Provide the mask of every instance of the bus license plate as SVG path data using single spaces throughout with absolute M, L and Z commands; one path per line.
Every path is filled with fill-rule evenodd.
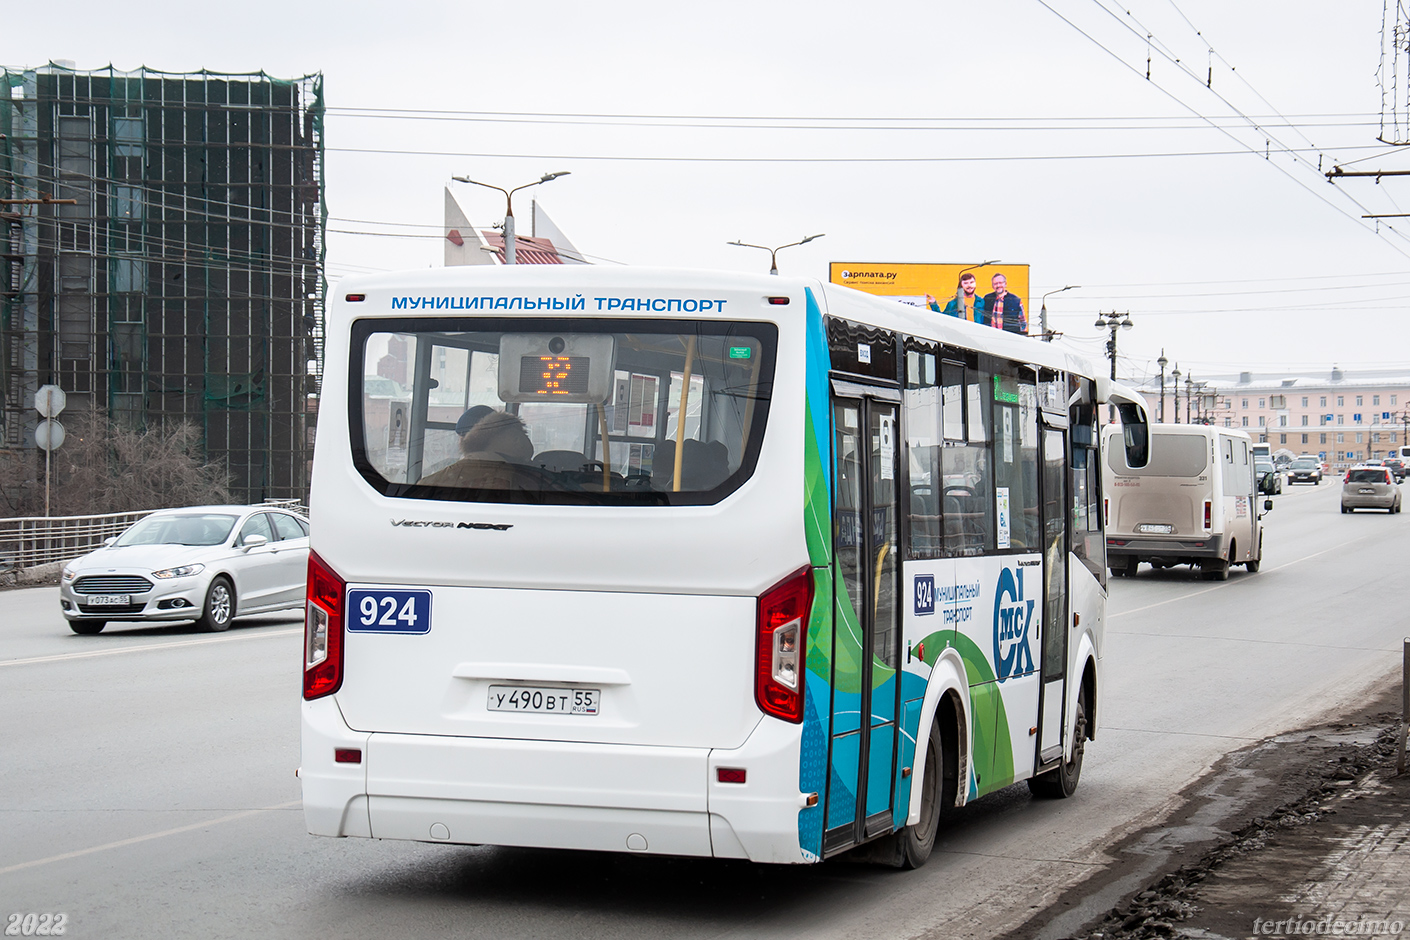
M 544 714 L 597 715 L 599 711 L 601 689 L 572 689 L 511 685 L 493 685 L 489 687 L 488 709 L 492 711 L 505 711 Z
M 91 595 L 86 600 L 87 605 L 127 605 L 131 603 L 131 597 L 128 593 L 118 595 Z
M 1173 525 L 1167 524 L 1141 524 L 1137 529 L 1143 533 L 1173 534 Z

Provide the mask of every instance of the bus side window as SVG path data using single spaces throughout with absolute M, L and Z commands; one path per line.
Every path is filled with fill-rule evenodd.
M 906 557 L 913 559 L 939 558 L 943 552 L 943 537 L 941 525 L 941 495 L 942 481 L 941 458 L 942 442 L 949 419 L 949 399 L 942 400 L 942 390 L 939 382 L 937 353 L 929 348 L 906 348 L 906 386 L 903 404 L 908 460 L 908 516 Z M 957 416 L 954 423 L 962 431 L 962 420 Z
M 1040 547 L 1039 499 L 1037 489 L 1037 392 L 1033 370 L 1015 363 L 1002 362 L 997 366 L 993 381 L 994 411 L 993 425 L 996 502 L 1002 504 L 1006 495 L 1009 512 L 1007 547 L 1004 539 L 1003 520 L 999 521 L 998 546 L 1020 550 L 1034 550 Z

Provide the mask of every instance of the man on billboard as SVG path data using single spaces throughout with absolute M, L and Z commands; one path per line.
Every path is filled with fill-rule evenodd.
M 985 296 L 982 301 L 990 325 L 1004 330 L 1023 334 L 1027 334 L 1027 322 L 1021 299 L 1016 295 L 1008 292 L 1006 275 L 997 272 L 992 279 L 993 292 Z
M 948 301 L 942 312 L 932 295 L 926 295 L 927 305 L 931 310 L 970 321 L 983 324 L 987 323 L 985 301 L 976 294 L 977 281 L 973 272 L 964 272 L 959 279 L 959 288 L 954 298 Z

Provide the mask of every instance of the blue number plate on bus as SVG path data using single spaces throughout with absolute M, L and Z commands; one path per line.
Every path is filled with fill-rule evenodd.
M 412 634 L 427 634 L 431 627 L 431 592 L 426 590 L 364 589 L 353 589 L 348 592 L 347 629 L 352 632 Z

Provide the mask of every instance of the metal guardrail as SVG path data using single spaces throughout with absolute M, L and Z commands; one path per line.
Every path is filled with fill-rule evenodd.
M 67 561 L 99 548 L 106 539 L 120 535 L 130 526 L 156 510 L 60 517 L 24 517 L 0 519 L 0 571 L 30 568 L 50 563 Z M 307 515 L 307 508 L 295 499 L 266 500 L 262 505 L 288 509 Z

